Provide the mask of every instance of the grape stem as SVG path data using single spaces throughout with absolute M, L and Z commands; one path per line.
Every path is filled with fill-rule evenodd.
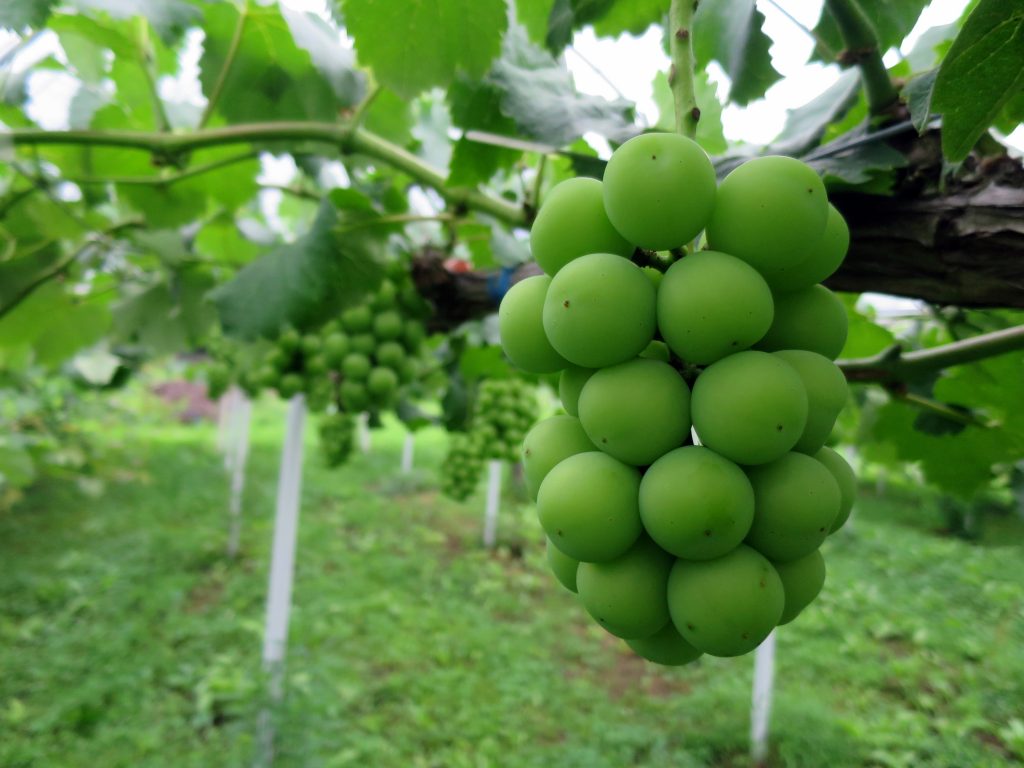
M 676 131 L 689 138 L 695 138 L 700 115 L 700 111 L 696 102 L 694 82 L 694 60 L 691 35 L 693 17 L 696 4 L 693 0 L 671 0 L 669 15 L 671 66 L 668 80 L 674 97 Z
M 888 75 L 874 30 L 863 11 L 855 0 L 826 0 L 825 4 L 838 26 L 845 48 L 837 58 L 841 65 L 848 66 L 855 64 L 859 67 L 871 115 L 885 114 L 898 100 L 898 93 Z
M 1024 349 L 1024 325 L 1020 325 L 939 346 L 905 353 L 899 345 L 895 345 L 871 357 L 841 360 L 837 362 L 849 381 L 857 383 L 871 382 L 886 383 L 904 381 L 926 373 L 997 356 L 1008 352 Z

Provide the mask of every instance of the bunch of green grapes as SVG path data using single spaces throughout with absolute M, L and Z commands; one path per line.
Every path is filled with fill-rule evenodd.
M 318 426 L 320 453 L 328 467 L 334 468 L 345 463 L 351 454 L 355 440 L 356 421 L 352 415 L 341 411 L 321 415 Z
M 520 379 L 486 380 L 480 385 L 474 410 L 472 431 L 481 438 L 482 454 L 484 458 L 505 460 L 515 462 L 519 460 L 520 450 L 523 439 L 537 417 L 537 404 L 535 391 L 531 385 Z
M 450 434 L 448 451 L 442 466 L 441 479 L 441 490 L 447 496 L 458 501 L 464 501 L 472 495 L 478 484 L 483 471 L 484 461 L 484 454 L 483 438 L 476 433 L 468 432 Z
M 820 283 L 839 266 L 848 248 L 848 230 L 815 171 L 791 157 L 764 157 L 747 161 L 718 184 L 709 159 L 696 143 L 678 134 L 646 134 L 624 143 L 611 157 L 602 181 L 581 178 L 563 182 L 551 191 L 530 232 L 533 255 L 545 273 L 514 284 L 499 308 L 502 347 L 515 365 L 531 373 L 560 373 L 559 391 L 566 413 L 537 423 L 523 442 L 525 477 L 548 540 L 548 558 L 555 574 L 600 624 L 643 657 L 660 664 L 685 664 L 704 654 L 735 657 L 755 649 L 777 625 L 791 621 L 818 595 L 826 575 L 820 545 L 848 519 L 856 487 L 853 472 L 841 456 L 824 444 L 847 397 L 846 378 L 833 362 L 846 342 L 847 322 L 843 305 Z M 678 257 L 646 254 L 644 260 L 671 264 L 662 274 L 633 264 L 635 249 L 679 254 L 704 232 L 707 248 Z

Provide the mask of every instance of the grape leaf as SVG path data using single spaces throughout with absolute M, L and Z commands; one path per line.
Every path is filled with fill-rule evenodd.
M 53 7 L 57 4 L 57 0 L 5 0 L 0 6 L 0 28 L 4 28 L 19 31 L 26 27 L 38 28 L 44 25 Z
M 901 95 L 909 110 L 912 123 L 919 134 L 923 133 L 930 117 L 933 90 L 938 70 L 934 69 L 915 77 L 908 81 L 902 90 Z
M 516 123 L 501 112 L 502 92 L 492 84 L 460 78 L 449 87 L 447 95 L 452 121 L 464 129 L 476 129 L 499 134 L 512 135 L 516 134 Z M 474 186 L 487 180 L 501 168 L 510 167 L 522 153 L 470 140 L 462 137 L 455 144 L 450 165 L 448 184 L 455 186 Z
M 548 21 L 548 28 L 545 42 L 548 49 L 553 53 L 558 54 L 571 42 L 574 30 L 582 27 L 598 18 L 608 11 L 615 3 L 611 0 L 554 0 Z
M 56 367 L 81 348 L 93 344 L 101 338 L 110 326 L 110 312 L 102 303 L 82 303 L 66 293 L 64 287 L 55 281 L 50 281 L 38 288 L 0 319 L 0 347 L 13 348 L 32 348 L 37 363 L 49 367 Z
M 432 86 L 446 86 L 459 72 L 478 77 L 483 75 L 499 51 L 501 38 L 508 24 L 506 4 L 503 0 L 422 0 L 414 4 L 397 0 L 344 0 L 343 4 L 348 32 L 355 38 L 358 60 L 372 69 L 377 81 L 408 99 Z
M 544 44 L 547 34 L 549 20 L 554 0 L 516 0 L 515 4 L 516 21 L 525 28 L 531 41 L 540 45 Z
M 612 101 L 576 92 L 570 73 L 546 51 L 530 43 L 522 27 L 514 26 L 506 34 L 502 47 L 502 53 L 486 79 L 503 93 L 501 108 L 503 113 L 513 119 L 523 133 L 529 137 L 551 144 L 561 146 L 591 131 L 618 142 L 632 135 L 632 105 L 622 100 Z
M 120 20 L 136 17 L 145 18 L 165 43 L 170 44 L 182 34 L 185 29 L 200 22 L 202 15 L 198 9 L 184 0 L 66 0 L 66 4 L 85 14 L 106 13 L 111 19 Z
M 598 36 L 613 37 L 626 33 L 636 36 L 643 34 L 650 26 L 664 20 L 668 12 L 668 3 L 663 0 L 633 0 L 629 2 L 613 2 L 604 14 L 593 22 L 594 31 Z
M 362 296 L 379 282 L 383 270 L 375 255 L 381 243 L 379 228 L 368 226 L 344 230 L 344 225 L 353 218 L 363 224 L 368 216 L 366 206 L 358 205 L 355 190 L 334 190 L 333 199 L 344 204 L 345 217 L 339 216 L 338 209 L 330 199 L 323 200 L 312 228 L 294 242 L 279 246 L 243 268 L 235 278 L 215 289 L 211 294 L 226 333 L 241 337 L 274 336 L 286 322 L 301 329 L 317 325 Z
M 932 95 L 932 107 L 943 115 L 942 142 L 944 155 L 953 162 L 965 158 L 978 139 L 989 127 L 1005 103 L 1024 89 L 1024 3 L 1001 0 L 982 0 L 968 18 L 939 69 Z
M 700 114 L 695 139 L 710 156 L 724 153 L 728 149 L 728 144 L 724 136 L 722 122 L 722 106 L 717 97 L 716 86 L 708 81 L 707 72 L 695 72 L 694 81 L 696 102 L 700 110 Z M 674 105 L 674 98 L 665 72 L 657 72 L 652 84 L 654 100 L 659 110 L 659 117 L 655 127 L 659 130 L 671 132 L 675 130 Z
M 837 293 L 846 310 L 848 321 L 848 329 L 847 340 L 841 352 L 840 357 L 845 359 L 871 356 L 893 345 L 896 339 L 889 330 L 877 324 L 873 320 L 872 310 L 862 311 L 857 308 L 857 301 L 860 294 Z
M 370 130 L 386 139 L 403 146 L 411 142 L 412 113 L 410 103 L 387 88 L 381 88 L 369 106 L 364 113 L 363 120 L 364 125 Z
M 332 28 L 319 17 L 311 13 L 302 13 L 283 8 L 284 18 L 297 45 L 309 52 L 314 64 L 331 86 L 341 106 L 353 106 L 364 97 L 366 89 L 366 76 L 355 68 L 355 53 L 341 45 L 338 31 Z
M 31 455 L 28 450 L 20 446 L 0 444 L 0 489 L 5 485 L 16 488 L 28 486 L 34 479 L 36 475 L 36 469 Z
M 335 119 L 339 105 L 334 90 L 314 64 L 309 52 L 298 47 L 284 18 L 276 7 L 247 5 L 242 16 L 231 4 L 216 4 L 206 10 L 204 51 L 200 61 L 200 80 L 207 99 L 219 88 L 216 110 L 230 122 L 301 119 L 330 121 Z M 225 67 L 240 23 L 241 29 L 234 56 L 224 76 Z
M 778 81 L 781 76 L 771 65 L 769 50 L 771 41 L 762 31 L 764 16 L 756 8 L 754 0 L 718 0 L 698 4 L 694 18 L 692 36 L 695 57 L 699 68 L 705 68 L 710 61 L 717 60 L 731 80 L 730 101 L 742 106 L 764 95 L 769 86 Z
M 792 156 L 800 156 L 817 145 L 829 124 L 841 118 L 855 102 L 860 88 L 860 78 L 856 69 L 844 71 L 835 83 L 821 94 L 802 106 L 788 112 L 782 132 L 770 143 L 770 153 Z

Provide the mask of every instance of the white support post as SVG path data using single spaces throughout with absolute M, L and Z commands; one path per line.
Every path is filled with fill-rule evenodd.
M 495 547 L 502 478 L 502 462 L 498 460 L 489 460 L 488 465 L 488 479 L 483 537 L 484 547 L 491 548 Z
M 268 591 L 263 657 L 264 669 L 267 675 L 270 706 L 264 709 L 259 718 L 260 764 L 267 766 L 272 765 L 274 748 L 274 729 L 272 709 L 283 697 L 283 677 L 291 602 L 300 499 L 305 403 L 303 395 L 296 395 L 290 400 L 285 438 L 279 476 Z
M 413 465 L 415 441 L 414 432 L 408 432 L 405 437 L 403 447 L 401 461 L 401 474 L 406 475 L 411 473 L 413 469 Z
M 357 417 L 357 432 L 358 442 L 360 449 L 363 454 L 368 454 L 371 449 L 371 435 L 369 427 L 369 412 L 361 412 Z
M 252 403 L 243 393 L 237 405 L 237 424 L 232 438 L 231 455 L 231 476 L 229 510 L 229 531 L 227 551 L 228 557 L 232 559 L 237 555 L 240 543 L 242 502 L 249 445 L 249 430 L 251 418 Z
M 232 450 L 232 440 L 234 436 L 235 426 L 237 398 L 239 392 L 233 384 L 221 397 L 218 401 L 218 416 L 217 447 L 224 455 L 224 465 L 226 471 L 230 471 L 231 454 Z
M 773 630 L 755 652 L 755 659 L 752 700 L 750 738 L 751 742 L 751 758 L 755 765 L 762 765 L 767 756 L 768 750 L 769 726 L 773 694 L 774 674 L 774 664 L 776 644 L 776 630 Z

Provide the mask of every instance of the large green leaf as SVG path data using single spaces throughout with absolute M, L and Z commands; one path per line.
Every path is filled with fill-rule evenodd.
M 332 87 L 341 106 L 353 106 L 363 98 L 366 88 L 365 75 L 356 68 L 354 52 L 340 44 L 340 33 L 314 14 L 290 11 L 285 7 L 283 14 L 297 45 L 309 52 L 313 62 Z
M 164 41 L 168 43 L 179 37 L 186 28 L 199 24 L 201 17 L 200 11 L 186 0 L 65 0 L 66 4 L 85 14 L 103 13 L 113 19 L 117 20 L 139 17 L 145 18 L 153 27 Z
M 769 51 L 771 41 L 762 31 L 764 16 L 757 10 L 754 0 L 715 0 L 699 3 L 694 19 L 692 36 L 694 51 L 699 67 L 703 68 L 712 60 L 718 61 L 731 80 L 730 100 L 740 105 L 744 105 L 763 96 L 768 88 L 782 77 L 772 66 Z
M 663 21 L 668 13 L 669 3 L 664 0 L 630 0 L 630 2 L 613 2 L 604 14 L 595 20 L 593 25 L 595 33 L 600 36 L 617 37 L 625 32 L 638 37 L 652 25 Z
M 526 29 L 530 40 L 538 44 L 544 44 L 547 35 L 549 20 L 555 0 L 515 0 L 516 21 Z
M 829 124 L 841 118 L 855 102 L 861 82 L 857 70 L 848 70 L 828 89 L 804 105 L 789 112 L 783 129 L 770 145 L 770 151 L 775 154 L 794 156 L 803 154 L 815 146 L 820 140 Z
M 528 136 L 553 145 L 562 146 L 591 131 L 614 140 L 624 140 L 636 130 L 632 127 L 632 106 L 622 100 L 611 102 L 599 97 L 577 93 L 568 71 L 546 51 L 532 44 L 521 27 L 513 26 L 505 36 L 501 56 L 486 79 L 503 94 L 501 105 L 502 112 L 514 120 L 521 132 Z
M 377 80 L 403 97 L 410 98 L 432 86 L 447 86 L 458 72 L 478 77 L 484 74 L 499 51 L 501 37 L 507 25 L 507 9 L 504 0 L 423 0 L 413 3 L 396 0 L 344 0 L 343 5 L 348 32 L 355 38 L 359 61 L 372 68 Z
M 276 6 L 247 5 L 241 16 L 232 4 L 222 4 L 210 6 L 206 12 L 204 52 L 200 61 L 200 78 L 204 94 L 209 98 L 220 88 L 216 110 L 230 122 L 244 122 L 266 120 L 310 119 L 329 121 L 335 119 L 339 105 L 334 90 L 315 65 L 309 52 L 297 46 L 288 25 Z M 234 57 L 229 61 L 229 53 L 233 49 Z
M 335 190 L 330 200 L 323 200 L 312 228 L 295 242 L 280 246 L 249 264 L 231 281 L 214 290 L 211 295 L 226 333 L 242 337 L 274 336 L 285 323 L 301 328 L 315 326 L 363 295 L 381 279 L 382 268 L 375 255 L 382 242 L 382 229 L 371 224 L 376 214 L 368 200 L 352 190 Z
M 908 81 L 900 94 L 907 105 L 913 125 L 918 132 L 923 134 L 931 113 L 931 105 L 935 81 L 938 73 L 938 69 L 934 69 L 917 76 Z
M 460 78 L 448 90 L 448 102 L 453 122 L 464 129 L 475 129 L 498 134 L 512 135 L 516 133 L 516 123 L 501 112 L 503 93 L 493 84 Z M 449 184 L 474 186 L 489 179 L 500 168 L 510 166 L 520 156 L 518 152 L 461 138 L 455 144 L 450 164 Z
M 1024 3 L 1007 0 L 982 0 L 968 18 L 941 66 L 935 81 L 931 102 L 932 108 L 942 114 L 942 145 L 945 156 L 954 161 L 962 160 L 993 122 L 1005 103 L 1024 89 Z
M 51 280 L 36 290 L 0 319 L 0 346 L 6 350 L 31 349 L 37 362 L 45 366 L 54 367 L 65 361 L 78 350 L 99 340 L 110 326 L 110 314 L 106 306 L 98 302 L 83 302 L 69 295 L 61 284 Z

